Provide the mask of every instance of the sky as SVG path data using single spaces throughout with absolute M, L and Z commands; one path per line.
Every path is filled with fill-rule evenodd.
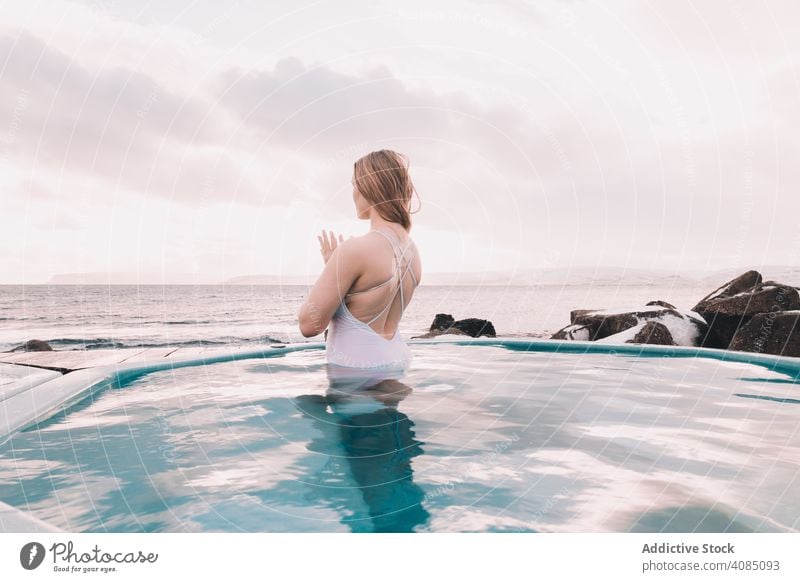
M 350 182 L 354 160 L 371 151 L 386 148 L 407 154 L 416 191 L 412 233 L 422 256 L 423 272 L 471 272 L 580 267 L 658 268 L 678 274 L 739 267 L 800 264 L 800 163 L 800 6 L 794 0 L 746 1 L 442 1 L 367 2 L 328 1 L 210 2 L 34 1 L 0 2 L 0 283 L 43 283 L 62 273 L 132 273 L 143 282 L 216 282 L 243 275 L 292 276 L 320 272 L 322 261 L 316 236 L 323 227 L 348 236 L 366 233 L 369 224 L 355 217 Z

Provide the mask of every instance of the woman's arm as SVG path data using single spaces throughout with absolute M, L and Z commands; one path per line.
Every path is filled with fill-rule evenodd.
M 333 251 L 326 263 L 324 268 L 298 313 L 298 318 L 300 331 L 304 337 L 312 337 L 321 333 L 327 328 L 334 313 L 360 273 L 360 255 L 357 242 L 354 238 L 340 243 Z

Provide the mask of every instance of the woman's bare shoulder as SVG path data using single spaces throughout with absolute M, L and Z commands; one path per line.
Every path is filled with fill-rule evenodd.
M 362 235 L 353 235 L 344 240 L 339 246 L 341 250 L 341 257 L 354 262 L 358 262 L 362 261 L 374 251 L 375 245 L 374 239 L 372 233 L 367 233 Z
M 375 248 L 376 241 L 382 240 L 382 236 L 378 233 L 374 231 L 369 231 L 361 235 L 355 235 L 348 238 L 345 242 L 350 242 L 353 249 L 365 251 Z

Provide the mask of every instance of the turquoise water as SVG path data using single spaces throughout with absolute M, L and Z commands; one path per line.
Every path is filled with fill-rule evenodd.
M 370 386 L 330 382 L 322 351 L 291 352 L 277 358 L 243 360 L 148 374 L 121 386 L 114 384 L 50 420 L 16 435 L 0 449 L 0 499 L 67 531 L 237 531 L 302 532 L 333 531 L 583 532 L 608 531 L 688 532 L 799 531 L 800 518 L 800 392 L 797 380 L 755 365 L 698 358 L 662 358 L 625 355 L 522 352 L 494 346 L 412 345 L 414 365 L 401 379 L 387 379 Z

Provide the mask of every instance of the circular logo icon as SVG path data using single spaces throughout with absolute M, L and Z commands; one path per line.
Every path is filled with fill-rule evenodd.
M 44 559 L 45 555 L 45 549 L 43 545 L 37 542 L 29 542 L 23 546 L 20 552 L 20 562 L 23 568 L 27 570 L 33 570 L 40 566 Z

